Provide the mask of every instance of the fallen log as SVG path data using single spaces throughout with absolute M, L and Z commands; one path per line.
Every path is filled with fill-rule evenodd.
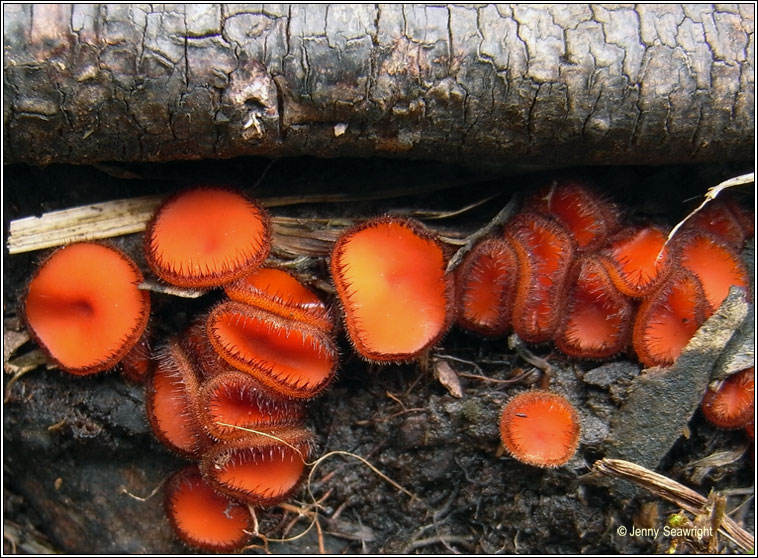
M 446 5 L 183 5 L 9 4 L 4 6 L 4 161 L 45 165 L 53 162 L 144 161 L 260 156 L 393 156 L 474 163 L 591 164 L 644 164 L 751 159 L 754 134 L 754 15 L 749 5 L 676 5 L 605 6 L 595 5 Z

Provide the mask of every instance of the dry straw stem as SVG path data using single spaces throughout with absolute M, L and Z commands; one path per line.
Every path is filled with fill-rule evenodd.
M 46 213 L 39 217 L 27 217 L 10 222 L 7 247 L 10 254 L 14 254 L 58 246 L 76 241 L 108 238 L 143 231 L 147 222 L 161 202 L 161 196 L 148 196 L 126 199 L 116 200 Z
M 627 480 L 675 504 L 681 508 L 695 515 L 702 513 L 709 500 L 686 486 L 629 461 L 605 458 L 596 462 L 593 466 L 593 470 L 604 475 Z M 724 515 L 716 528 L 747 552 L 752 552 L 754 548 L 754 536 L 746 531 L 728 516 Z
M 683 219 L 673 227 L 659 253 L 658 257 L 661 257 L 665 248 L 678 231 L 686 222 L 720 194 L 725 189 L 752 183 L 754 183 L 754 173 L 748 173 L 727 180 L 715 186 L 708 189 L 701 204 L 693 210 Z
M 10 254 L 15 254 L 54 247 L 79 241 L 104 239 L 144 231 L 147 223 L 163 200 L 163 196 L 144 196 L 133 198 L 115 200 L 45 213 L 39 217 L 33 216 L 17 219 L 10 223 L 7 247 Z M 274 227 L 275 247 L 278 239 L 281 251 L 298 255 L 327 255 L 339 233 L 339 229 L 352 225 L 352 221 L 337 222 L 329 219 L 299 219 L 276 217 L 272 219 Z M 376 200 L 418 195 L 450 188 L 461 185 L 453 182 L 441 184 L 427 184 L 414 187 L 391 188 L 357 194 L 344 193 L 266 197 L 259 200 L 264 207 L 269 208 L 302 204 L 341 203 Z M 453 215 L 475 208 L 476 203 L 449 214 Z
M 80 241 L 105 239 L 144 231 L 147 223 L 163 199 L 159 195 L 117 200 L 46 213 L 39 217 L 27 217 L 10 222 L 7 247 L 10 254 L 15 254 L 54 247 Z M 318 230 L 317 227 L 343 227 L 353 224 L 325 220 L 297 219 L 278 217 L 273 219 L 275 241 L 283 252 L 299 255 L 322 255 L 328 253 L 338 233 L 328 229 Z M 282 205 L 280 198 L 271 198 L 262 202 L 265 207 Z M 301 204 L 306 198 L 300 198 Z

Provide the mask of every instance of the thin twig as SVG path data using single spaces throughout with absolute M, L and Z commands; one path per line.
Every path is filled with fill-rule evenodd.
M 124 487 L 121 487 L 121 493 L 125 494 L 130 497 L 140 502 L 145 502 L 149 500 L 155 496 L 167 479 L 169 477 L 164 477 L 148 495 L 144 497 L 137 496 Z
M 478 200 L 458 209 L 446 211 L 428 210 L 415 210 L 405 211 L 404 214 L 413 217 L 426 220 L 439 220 L 457 216 L 483 205 L 501 194 L 497 193 Z
M 498 384 L 502 384 L 506 385 L 513 384 L 521 382 L 526 375 L 526 373 L 520 374 L 509 379 L 501 379 L 491 378 L 486 376 L 474 374 L 464 373 L 459 373 L 459 376 L 466 378 L 473 379 L 485 382 Z
M 415 540 L 408 544 L 403 550 L 403 554 L 407 554 L 414 550 L 435 544 L 441 544 L 445 546 L 451 543 L 464 545 L 469 548 L 471 547 L 471 539 L 467 537 L 454 535 L 437 535 L 432 537 Z
M 480 239 L 492 231 L 496 227 L 505 223 L 508 219 L 515 211 L 519 200 L 517 195 L 514 195 L 508 203 L 484 226 L 462 240 L 462 247 L 458 249 L 448 263 L 446 271 L 449 272 L 456 268 L 465 255 L 469 252 L 475 243 Z
M 660 259 L 666 247 L 678 231 L 687 221 L 701 210 L 710 202 L 716 198 L 722 191 L 728 188 L 734 187 L 754 182 L 754 173 L 749 173 L 726 180 L 715 186 L 708 189 L 701 204 L 693 210 L 683 219 L 674 226 L 670 232 L 658 255 Z
M 398 490 L 404 493 L 413 499 L 417 499 L 416 495 L 406 489 L 394 481 L 378 469 L 366 459 L 356 454 L 341 450 L 333 450 L 324 455 L 312 462 L 306 462 L 301 450 L 277 436 L 264 432 L 221 422 L 217 422 L 219 425 L 237 429 L 256 434 L 276 440 L 292 449 L 298 454 L 306 465 L 311 467 L 307 480 L 308 491 L 314 502 L 317 502 L 310 491 L 310 485 L 316 469 L 324 460 L 335 455 L 341 455 L 354 458 L 361 462 L 365 465 L 381 478 L 390 484 Z

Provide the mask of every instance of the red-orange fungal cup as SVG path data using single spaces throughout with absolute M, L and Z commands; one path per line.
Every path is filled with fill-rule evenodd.
M 368 360 L 379 362 L 399 362 L 411 360 L 438 341 L 448 329 L 453 319 L 453 291 L 452 278 L 445 270 L 447 261 L 441 245 L 436 237 L 416 221 L 389 217 L 384 217 L 367 221 L 344 232 L 335 244 L 331 258 L 331 273 L 344 313 L 344 319 L 349 337 L 356 351 Z
M 743 245 L 745 238 L 745 232 L 737 217 L 730 208 L 730 204 L 724 200 L 716 199 L 707 204 L 688 219 L 680 230 L 680 233 L 706 232 L 717 237 L 734 249 L 739 250 Z
M 678 269 L 668 276 L 665 282 L 653 293 L 644 299 L 639 308 L 634 322 L 632 339 L 637 356 L 646 367 L 655 366 L 669 366 L 678 358 L 682 350 L 705 320 L 707 308 L 703 291 L 697 278 L 686 269 Z
M 608 271 L 610 279 L 621 293 L 631 297 L 640 298 L 650 294 L 664 279 L 667 271 L 670 267 L 669 250 L 666 246 L 667 234 L 663 229 L 652 226 L 646 227 L 630 227 L 623 230 L 610 239 L 608 246 L 600 251 L 603 263 Z
M 557 218 L 574 239 L 578 251 L 589 252 L 601 246 L 611 234 L 615 232 L 619 223 L 619 212 L 616 206 L 599 193 L 581 182 L 573 180 L 561 180 L 541 189 L 527 200 L 525 206 L 529 211 L 551 215 Z
M 144 383 L 154 366 L 150 341 L 150 336 L 147 328 L 138 341 L 126 355 L 120 360 L 120 367 L 122 375 L 130 381 L 134 383 Z
M 198 407 L 201 424 L 208 435 L 215 440 L 232 440 L 245 437 L 249 429 L 255 430 L 263 427 L 293 425 L 303 421 L 305 414 L 304 406 L 297 400 L 283 398 L 267 390 L 248 373 L 231 369 L 213 376 L 202 384 L 198 397 Z
M 236 502 L 217 492 L 203 479 L 196 466 L 192 465 L 184 468 L 173 475 L 166 483 L 164 503 L 167 516 L 176 534 L 185 544 L 200 549 L 213 552 L 232 552 L 243 547 L 250 538 L 249 531 L 252 527 L 252 516 L 247 506 Z
M 167 447 L 179 455 L 190 458 L 197 458 L 207 446 L 209 442 L 202 429 L 198 418 L 197 401 L 199 381 L 192 363 L 176 339 L 172 339 L 156 356 L 157 363 L 146 385 L 146 396 L 145 401 L 147 416 L 156 437 Z
M 577 358 L 598 359 L 609 358 L 625 349 L 630 338 L 633 310 L 631 300 L 617 291 L 610 279 L 605 268 L 596 256 L 583 256 L 574 263 L 567 293 L 567 301 L 564 311 L 563 320 L 555 339 L 556 346 L 565 354 Z
M 47 258 L 35 273 L 26 290 L 23 312 L 30 334 L 55 364 L 73 375 L 87 375 L 109 369 L 118 363 L 139 340 L 146 327 L 150 312 L 150 294 L 137 288 L 144 278 L 135 264 L 122 252 L 100 243 L 82 242 L 60 248 Z
M 754 418 L 754 367 L 736 373 L 725 380 L 717 390 L 708 389 L 703 399 L 701 406 L 705 418 L 713 425 L 724 429 L 734 429 L 746 427 Z
M 502 412 L 500 422 L 501 441 L 511 456 L 524 463 L 543 468 L 556 467 L 567 463 L 575 453 L 578 445 L 581 431 L 579 418 L 577 412 L 568 400 L 557 394 L 540 390 L 533 390 L 516 395 L 507 403 Z
M 489 336 L 501 335 L 510 328 L 512 309 L 518 277 L 518 269 L 516 255 L 513 249 L 503 238 L 488 238 L 477 243 L 461 262 L 456 271 L 456 303 L 458 307 L 457 318 L 458 325 L 465 329 Z
M 748 289 L 748 275 L 744 265 L 739 256 L 729 245 L 713 235 L 702 232 L 680 235 L 677 239 L 677 257 L 681 266 L 690 271 L 696 276 L 702 287 L 709 306 L 709 315 L 719 307 L 728 294 L 731 286 Z
M 295 276 L 284 270 L 271 267 L 263 267 L 224 287 L 230 299 L 261 308 L 286 318 L 298 321 L 330 332 L 334 329 L 334 324 L 328 309 L 321 299 L 311 290 L 299 281 Z
M 334 377 L 338 361 L 338 352 L 332 337 L 320 329 L 235 301 L 225 301 L 213 308 L 209 314 L 206 325 L 206 333 L 211 344 L 224 360 L 233 367 L 251 374 L 268 388 L 288 397 L 306 399 L 314 397 L 326 388 Z
M 574 254 L 574 244 L 566 231 L 555 221 L 549 217 L 533 213 L 520 213 L 506 224 L 505 233 L 516 253 L 519 267 L 519 276 L 513 309 L 512 322 L 514 331 L 525 341 L 533 343 L 545 342 L 552 339 L 560 323 L 567 284 L 567 276 Z
M 737 194 L 730 195 L 728 192 L 720 194 L 719 200 L 728 207 L 730 211 L 740 225 L 746 238 L 754 236 L 755 218 L 754 208 L 741 203 Z M 737 246 L 738 250 L 742 246 Z
M 147 226 L 145 234 L 145 251 L 147 263 L 157 276 L 174 285 L 191 288 L 220 286 L 236 280 L 249 273 L 266 259 L 271 245 L 271 228 L 269 216 L 260 205 L 239 192 L 223 188 L 204 187 L 187 190 L 170 197 L 160 206 Z
M 265 429 L 265 434 L 248 434 L 243 438 L 236 440 L 215 444 L 203 456 L 200 467 L 205 479 L 219 491 L 232 497 L 256 506 L 271 506 L 286 499 L 297 489 L 305 471 L 305 464 L 309 458 L 313 435 L 307 430 L 298 426 L 274 427 Z

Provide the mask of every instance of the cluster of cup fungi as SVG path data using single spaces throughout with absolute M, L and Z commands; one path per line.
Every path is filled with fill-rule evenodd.
M 163 281 L 182 288 L 224 288 L 225 298 L 193 321 L 184 333 L 149 351 L 150 293 L 139 289 L 144 275 L 125 254 L 101 242 L 80 242 L 58 249 L 43 262 L 28 286 L 23 311 L 30 333 L 57 367 L 79 376 L 96 373 L 120 365 L 128 378 L 146 383 L 146 413 L 157 438 L 174 452 L 194 462 L 169 478 L 165 488 L 166 513 L 178 536 L 189 545 L 211 551 L 230 551 L 246 545 L 253 520 L 251 508 L 271 506 L 287 498 L 298 486 L 312 452 L 314 436 L 304 425 L 305 404 L 328 387 L 338 368 L 337 329 L 331 309 L 311 289 L 285 270 L 265 265 L 271 242 L 270 219 L 261 206 L 239 191 L 202 186 L 181 192 L 165 200 L 148 224 L 144 244 L 148 267 Z M 552 343 L 569 358 L 600 360 L 633 350 L 644 366 L 667 366 L 674 362 L 695 331 L 719 306 L 732 285 L 748 289 L 748 276 L 738 253 L 746 237 L 752 236 L 753 216 L 729 197 L 718 198 L 692 217 L 671 239 L 660 226 L 624 224 L 621 208 L 582 183 L 563 180 L 533 194 L 502 229 L 477 241 L 454 271 L 446 271 L 449 253 L 434 233 L 415 220 L 380 216 L 343 231 L 333 249 L 329 265 L 346 333 L 356 351 L 368 361 L 382 363 L 410 362 L 438 342 L 453 324 L 490 338 L 512 331 L 528 344 Z M 561 394 L 534 388 L 511 398 L 502 411 L 500 426 L 502 444 L 515 459 L 539 467 L 558 467 L 572 459 L 580 439 L 578 413 Z M 707 392 L 702 406 L 706 417 L 720 428 L 745 428 L 753 436 L 753 369 L 731 376 L 719 390 Z

